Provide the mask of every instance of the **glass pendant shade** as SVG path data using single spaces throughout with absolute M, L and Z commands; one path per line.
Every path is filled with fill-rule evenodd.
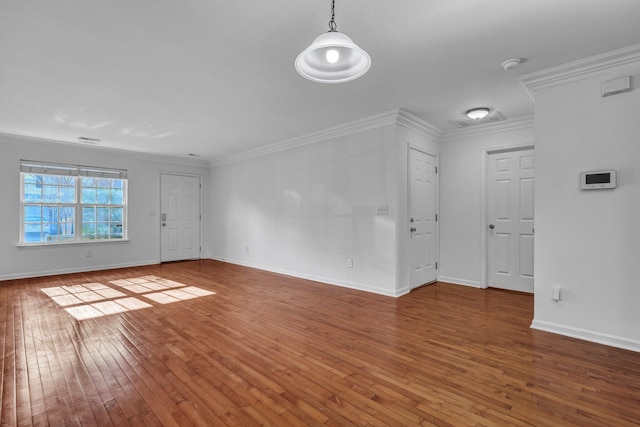
M 351 81 L 364 75 L 370 67 L 371 63 L 370 56 L 347 36 L 336 31 L 330 31 L 319 36 L 296 58 L 295 67 L 299 74 L 312 81 L 324 83 L 339 83 Z

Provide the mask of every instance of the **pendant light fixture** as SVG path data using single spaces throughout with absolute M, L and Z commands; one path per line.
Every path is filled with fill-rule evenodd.
M 340 83 L 350 81 L 360 77 L 367 72 L 371 64 L 370 56 L 347 36 L 337 31 L 337 26 L 334 19 L 335 0 L 331 2 L 331 19 L 329 23 L 329 31 L 317 37 L 295 60 L 295 67 L 298 73 L 309 80 L 322 83 Z

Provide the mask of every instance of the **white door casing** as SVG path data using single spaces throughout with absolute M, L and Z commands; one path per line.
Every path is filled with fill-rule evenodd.
M 488 154 L 487 169 L 487 286 L 532 293 L 534 289 L 534 171 L 535 158 L 533 149 L 492 153 Z
M 200 258 L 200 223 L 200 177 L 169 174 L 161 174 L 161 214 L 160 218 L 161 236 L 161 262 L 173 261 Z
M 437 277 L 436 265 L 437 257 L 436 206 L 437 187 L 436 178 L 436 157 L 410 147 L 409 152 L 409 197 L 410 269 L 410 289 L 436 281 Z

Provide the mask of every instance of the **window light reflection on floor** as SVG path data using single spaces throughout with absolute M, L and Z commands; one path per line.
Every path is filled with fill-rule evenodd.
M 134 293 L 159 304 L 166 304 L 214 295 L 214 292 L 155 276 L 146 276 L 110 281 L 110 285 L 114 285 L 122 290 L 115 289 L 108 285 L 96 282 L 78 285 L 43 288 L 40 290 L 77 320 L 85 320 L 154 306 L 135 297 L 129 296 L 122 291 Z

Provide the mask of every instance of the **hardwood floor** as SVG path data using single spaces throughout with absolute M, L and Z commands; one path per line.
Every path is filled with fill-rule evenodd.
M 529 295 L 497 290 L 480 290 L 440 282 L 395 299 L 212 261 L 195 261 L 135 268 L 0 282 L 0 324 L 2 335 L 1 425 L 83 425 L 246 426 L 259 425 L 394 426 L 531 425 L 628 426 L 640 424 L 640 354 L 532 330 L 533 300 Z

